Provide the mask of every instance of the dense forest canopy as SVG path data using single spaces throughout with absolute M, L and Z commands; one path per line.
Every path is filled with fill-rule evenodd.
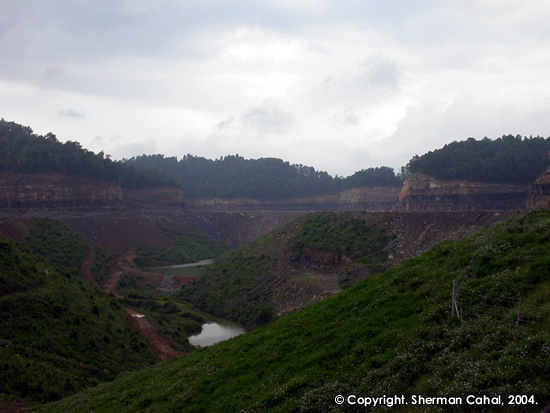
M 140 168 L 144 168 L 162 171 L 172 178 L 181 183 L 186 197 L 192 199 L 217 197 L 222 198 L 240 198 L 245 197 L 264 200 L 272 200 L 305 197 L 336 193 L 346 189 L 362 186 L 400 186 L 402 182 L 401 178 L 395 174 L 393 169 L 388 167 L 369 168 L 359 171 L 347 178 L 333 177 L 326 172 L 317 171 L 313 167 L 290 163 L 277 158 L 246 159 L 238 155 L 232 155 L 213 160 L 188 154 L 178 161 L 176 157 L 166 157 L 162 155 L 142 155 L 131 159 L 126 162 Z
M 83 148 L 78 142 L 70 141 L 63 143 L 59 142 L 54 134 L 49 133 L 44 136 L 34 134 L 31 128 L 0 119 L 0 173 L 34 173 L 57 172 L 65 175 L 113 181 L 127 187 L 174 186 L 174 181 L 167 178 L 161 173 L 157 171 L 136 169 L 134 165 L 113 161 L 102 152 L 96 153 Z
M 526 137 L 506 135 L 494 140 L 486 138 L 479 140 L 472 138 L 463 141 L 450 143 L 440 149 L 412 158 L 407 166 L 407 170 L 411 173 L 424 173 L 443 180 L 467 180 L 483 182 L 504 183 L 531 184 L 548 166 L 548 160 L 547 155 L 550 150 L 550 138 L 534 137 Z
M 343 190 L 360 186 L 400 186 L 403 180 L 389 167 L 370 168 L 359 171 L 347 178 L 333 177 L 326 172 L 317 171 L 313 167 L 290 163 L 276 158 L 246 159 L 238 155 L 232 155 L 213 160 L 187 154 L 180 159 L 160 155 L 143 155 L 120 161 L 113 161 L 102 152 L 95 153 L 81 147 L 77 141 L 59 142 L 54 134 L 49 133 L 44 136 L 34 134 L 31 128 L 0 119 L 0 144 L 3 150 L 0 154 L 0 173 L 14 172 L 29 173 L 57 172 L 67 175 L 115 181 L 124 187 L 180 186 L 188 199 L 207 198 L 236 198 L 245 197 L 264 200 L 276 200 L 336 193 Z

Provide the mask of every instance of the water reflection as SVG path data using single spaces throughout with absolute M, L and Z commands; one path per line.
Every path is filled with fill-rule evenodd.
M 210 322 L 212 323 L 203 324 L 201 333 L 188 338 L 190 344 L 200 347 L 210 346 L 218 342 L 223 341 L 241 334 L 246 331 L 241 326 L 234 324 L 222 324 L 215 322 Z

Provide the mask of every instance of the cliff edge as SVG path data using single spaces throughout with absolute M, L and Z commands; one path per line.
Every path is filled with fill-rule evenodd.
M 359 187 L 350 189 L 337 194 L 284 200 L 227 199 L 216 198 L 212 199 L 186 200 L 186 207 L 190 209 L 203 210 L 226 211 L 255 210 L 283 210 L 306 211 L 337 210 L 357 210 L 380 211 L 388 211 L 392 209 L 398 201 L 400 186 L 386 186 L 384 187 Z
M 526 206 L 527 206 L 527 209 L 550 208 L 550 169 L 542 174 L 534 183 L 531 187 L 529 193 Z
M 0 174 L 0 208 L 19 209 L 33 209 L 37 208 L 54 209 L 71 209 L 75 208 L 112 209 L 122 208 L 122 191 L 119 185 L 110 181 L 102 181 L 86 178 L 65 176 L 57 173 L 29 174 L 12 173 L 10 174 Z
M 426 212 L 463 211 L 482 210 L 489 211 L 494 210 L 499 211 L 519 209 L 524 209 L 529 189 L 528 185 L 500 184 L 484 183 L 458 180 L 454 181 L 443 181 L 424 174 L 414 174 L 404 182 L 399 197 L 399 202 L 394 209 L 398 212 Z

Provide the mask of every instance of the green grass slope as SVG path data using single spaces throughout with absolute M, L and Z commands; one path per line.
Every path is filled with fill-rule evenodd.
M 461 397 L 464 404 L 456 407 L 456 411 L 481 410 L 481 406 L 468 406 L 466 400 L 467 395 L 502 396 L 503 406 L 484 406 L 491 411 L 541 411 L 550 401 L 550 224 L 550 211 L 537 211 L 489 228 L 456 242 L 443 242 L 427 253 L 385 273 L 369 277 L 337 295 L 287 315 L 270 324 L 210 348 L 142 370 L 44 407 L 39 411 L 153 412 L 158 411 L 198 412 L 255 411 L 349 411 L 359 406 L 335 405 L 335 395 L 352 395 L 374 397 L 401 395 L 411 404 L 413 395 L 449 397 Z M 451 315 L 452 280 L 457 280 L 457 304 L 462 318 Z M 437 411 L 443 406 L 415 405 L 393 407 L 408 411 Z M 525 395 L 527 404 L 520 407 L 509 405 L 507 395 Z M 519 299 L 522 303 L 518 322 Z
M 111 380 L 122 372 L 133 370 L 152 364 L 155 359 L 148 349 L 146 344 L 131 328 L 125 320 L 125 314 L 115 300 L 79 278 L 78 271 L 83 253 L 83 241 L 64 227 L 49 220 L 38 220 L 32 230 L 26 247 L 2 238 L 0 244 L 0 399 L 22 398 L 26 400 L 41 401 L 55 400 L 102 381 Z

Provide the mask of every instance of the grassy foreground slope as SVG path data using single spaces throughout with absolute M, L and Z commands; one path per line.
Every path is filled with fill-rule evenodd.
M 464 397 L 464 405 L 456 410 L 471 411 L 465 400 L 467 395 L 501 395 L 505 404 L 509 394 L 532 395 L 532 404 L 494 408 L 495 411 L 541 411 L 550 401 L 550 238 L 550 211 L 537 211 L 491 227 L 457 242 L 443 242 L 427 253 L 383 274 L 374 275 L 335 296 L 289 314 L 270 324 L 210 348 L 136 372 L 43 407 L 42 411 L 99 411 L 103 412 L 142 411 L 333 411 L 347 410 L 349 406 L 337 406 L 334 402 L 335 395 L 380 396 L 404 395 L 409 403 L 414 395 Z M 452 281 L 457 280 L 457 302 L 462 318 L 450 315 Z M 426 411 L 439 406 L 416 406 L 417 411 Z M 520 297 L 522 304 L 518 323 L 518 308 Z M 410 405 L 400 409 L 415 410 Z

